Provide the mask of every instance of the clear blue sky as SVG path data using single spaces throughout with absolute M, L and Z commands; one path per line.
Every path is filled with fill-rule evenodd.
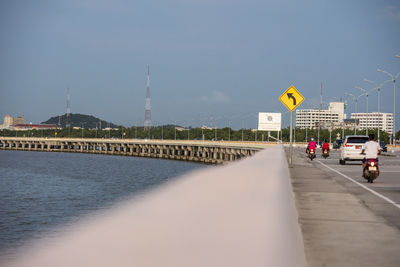
M 362 93 L 353 86 L 373 88 L 362 80 L 365 78 L 381 83 L 388 77 L 375 71 L 378 67 L 395 74 L 400 72 L 400 59 L 394 56 L 400 53 L 400 0 L 275 0 L 234 0 L 102 1 L 87 0 L 79 1 L 36 1 L 2 0 L 0 4 L 0 91 L 0 118 L 7 114 L 24 115 L 27 122 L 37 123 L 66 112 L 66 88 L 71 87 L 71 112 L 89 114 L 126 126 L 143 125 L 146 82 L 146 65 L 150 64 L 152 114 L 153 124 L 178 123 L 184 125 L 214 124 L 220 127 L 230 125 L 236 128 L 256 126 L 256 115 L 259 111 L 270 112 L 284 111 L 283 122 L 287 126 L 288 114 L 278 98 L 292 83 L 307 99 L 299 108 L 309 108 L 319 103 L 320 83 L 324 83 L 323 100 L 328 101 L 343 97 L 346 91 L 355 94 Z M 387 84 L 382 90 L 382 112 L 393 112 L 393 88 Z M 370 98 L 370 111 L 377 111 L 377 98 L 374 92 Z M 400 111 L 400 81 L 397 93 L 397 111 Z M 359 101 L 359 111 L 365 111 L 365 98 Z M 352 112 L 355 106 L 350 102 L 347 112 Z M 397 112 L 397 126 L 400 126 L 400 113 Z

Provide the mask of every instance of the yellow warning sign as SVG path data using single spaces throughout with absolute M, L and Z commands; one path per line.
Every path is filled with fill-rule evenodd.
M 289 111 L 292 111 L 298 107 L 305 99 L 300 93 L 294 86 L 290 86 L 279 98 L 280 101 L 287 107 Z

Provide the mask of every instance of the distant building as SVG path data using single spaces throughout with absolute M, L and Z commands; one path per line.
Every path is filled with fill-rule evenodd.
M 34 124 L 30 123 L 32 124 L 17 124 L 12 126 L 12 130 L 24 131 L 31 130 L 40 130 L 57 129 L 58 127 L 58 126 L 54 124 Z
M 7 114 L 8 115 L 5 115 L 4 119 L 3 128 L 9 128 L 12 124 L 13 126 L 13 119 L 11 115 Z
M 359 125 L 358 129 L 362 130 L 367 128 L 367 125 L 369 129 L 378 128 L 378 124 L 380 129 L 380 130 L 385 131 L 390 134 L 393 134 L 393 114 L 391 113 L 384 113 L 373 112 L 369 113 L 352 113 L 350 118 L 359 120 Z
M 183 131 L 186 129 L 183 127 L 177 126 L 176 125 L 175 130 L 179 131 Z
M 24 115 L 16 117 L 12 117 L 11 115 L 7 114 L 4 118 L 4 122 L 1 126 L 2 129 L 15 130 L 22 131 L 26 130 L 41 129 L 57 129 L 57 125 L 49 124 L 35 124 L 29 123 L 31 124 L 25 124 L 24 119 Z
M 13 117 L 13 125 L 21 124 L 25 124 L 24 117 L 24 115 L 16 117 Z
M 359 129 L 359 119 L 345 119 L 344 122 L 344 128 L 347 129 L 355 129 L 353 128 Z
M 327 110 L 323 109 L 296 109 L 296 127 L 303 129 L 307 128 L 310 129 L 317 129 L 319 124 L 321 128 L 339 128 L 343 127 L 343 123 L 346 118 L 346 114 L 344 112 L 344 102 L 330 102 Z

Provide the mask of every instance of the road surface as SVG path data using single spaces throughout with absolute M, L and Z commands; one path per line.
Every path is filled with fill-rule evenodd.
M 319 150 L 316 158 L 312 162 L 306 156 L 304 147 L 294 148 L 293 163 L 293 168 L 290 168 L 293 188 L 296 199 L 296 204 L 299 214 L 299 222 L 302 230 L 307 259 L 309 266 L 399 266 L 400 258 L 400 152 L 390 153 L 380 157 L 380 167 L 381 173 L 377 180 L 372 184 L 367 183 L 365 179 L 361 177 L 362 172 L 361 162 L 348 162 L 344 165 L 339 165 L 339 151 L 333 150 L 329 158 L 323 159 Z

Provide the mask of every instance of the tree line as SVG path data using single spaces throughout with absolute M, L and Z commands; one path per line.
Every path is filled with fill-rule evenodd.
M 8 130 L 4 129 L 0 131 L 1 136 L 20 137 L 45 137 L 49 138 L 54 137 L 64 138 L 68 137 L 75 138 L 89 138 L 142 139 L 196 140 L 209 140 L 242 141 L 256 141 L 261 142 L 270 141 L 274 142 L 278 134 L 277 132 L 271 132 L 270 135 L 275 138 L 268 138 L 268 131 L 257 131 L 250 129 L 244 129 L 234 130 L 228 127 L 216 129 L 207 129 L 195 128 L 177 129 L 173 126 L 160 126 L 147 128 L 141 127 L 121 127 L 107 130 L 103 129 L 80 129 L 66 128 L 51 130 L 34 130 L 22 131 Z M 293 128 L 293 141 L 298 142 L 308 142 L 312 137 L 318 141 L 318 129 L 305 129 Z M 319 134 L 319 140 L 322 141 L 326 139 L 329 142 L 333 142 L 339 138 L 343 138 L 343 129 L 335 129 L 331 131 L 326 129 L 320 129 Z M 290 138 L 290 132 L 289 128 L 283 128 L 279 137 L 284 142 L 288 142 Z M 388 132 L 380 131 L 381 140 L 387 143 L 391 142 Z M 354 129 L 344 129 L 344 136 L 353 135 Z M 374 133 L 377 137 L 377 129 L 369 129 L 369 133 Z M 365 130 L 357 130 L 357 134 L 365 135 Z M 396 139 L 399 139 L 400 131 L 396 133 Z

